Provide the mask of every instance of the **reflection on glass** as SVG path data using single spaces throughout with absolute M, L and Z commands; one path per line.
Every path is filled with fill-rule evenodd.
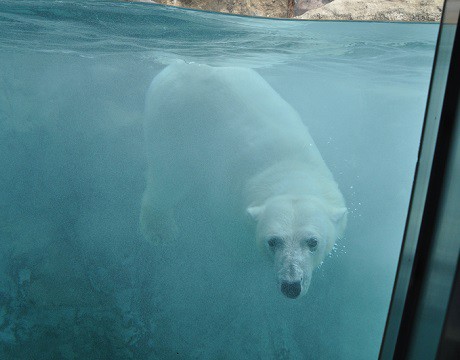
M 438 25 L 430 24 L 287 22 L 226 16 L 142 4 L 3 1 L 0 6 L 0 169 L 0 358 L 30 358 L 36 351 L 46 357 L 134 359 L 166 358 L 237 359 L 248 358 L 371 359 L 378 355 L 396 269 L 416 161 Z M 139 215 L 147 168 L 143 126 L 145 98 L 152 79 L 175 60 L 218 67 L 251 68 L 263 78 L 274 97 L 261 99 L 261 93 L 246 94 L 245 79 L 232 78 L 234 99 L 243 94 L 246 107 L 234 106 L 226 95 L 218 102 L 196 97 L 196 105 L 209 109 L 209 122 L 224 110 L 240 119 L 250 113 L 251 106 L 273 107 L 267 117 L 279 111 L 279 126 L 290 126 L 285 117 L 292 108 L 299 114 L 343 194 L 348 209 L 346 234 L 337 240 L 331 255 L 314 271 L 308 292 L 289 300 L 297 289 L 280 290 L 273 265 L 260 254 L 250 224 L 242 224 L 225 191 L 227 183 L 215 184 L 216 194 L 205 188 L 191 190 L 177 202 L 174 211 L 177 234 L 168 244 L 153 244 L 142 237 Z M 234 171 L 224 165 L 217 169 L 204 162 L 192 169 L 211 182 L 217 171 Z M 171 91 L 166 100 L 178 103 L 176 114 L 185 118 L 195 110 L 179 106 L 188 100 Z M 167 186 L 181 188 L 188 175 L 173 173 Z M 201 204 L 204 195 L 214 200 L 220 210 L 210 214 Z M 194 134 L 196 143 L 212 143 L 212 132 Z M 188 91 L 191 99 L 206 86 L 205 82 Z M 190 131 L 190 124 L 184 123 L 176 133 Z M 313 235 L 303 243 L 314 249 Z M 286 100 L 282 107 L 273 106 L 279 98 Z M 173 172 L 165 160 L 162 171 Z M 164 157 L 174 159 L 175 153 L 164 153 Z

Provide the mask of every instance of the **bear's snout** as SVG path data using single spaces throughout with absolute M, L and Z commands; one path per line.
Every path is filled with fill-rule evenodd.
M 301 291 L 301 282 L 299 281 L 290 282 L 288 281 L 283 281 L 281 284 L 281 290 L 284 295 L 289 298 L 295 299 L 296 298 L 300 295 Z

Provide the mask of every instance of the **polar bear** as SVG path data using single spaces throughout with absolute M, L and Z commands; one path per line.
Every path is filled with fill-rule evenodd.
M 251 69 L 231 67 L 217 67 L 179 62 L 168 66 L 154 78 L 146 95 L 144 130 L 148 168 L 147 173 L 147 184 L 142 201 L 140 223 L 143 235 L 152 241 L 169 242 L 178 235 L 179 229 L 174 220 L 174 210 L 188 194 L 197 192 L 213 213 L 232 218 L 226 219 L 243 225 L 245 217 L 251 219 L 254 237 L 260 249 L 272 259 L 279 289 L 287 298 L 298 298 L 307 292 L 313 271 L 332 249 L 336 239 L 343 234 L 348 217 L 344 199 L 339 189 L 308 131 L 298 114 L 261 76 Z

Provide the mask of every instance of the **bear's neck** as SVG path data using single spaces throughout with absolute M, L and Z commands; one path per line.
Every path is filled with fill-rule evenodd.
M 245 194 L 245 206 L 255 206 L 262 205 L 269 198 L 282 195 L 305 196 L 314 196 L 323 193 L 321 177 L 326 182 L 332 179 L 332 175 L 322 162 L 307 165 L 303 162 L 299 161 L 292 161 L 288 160 L 279 162 L 271 166 L 260 172 L 251 178 L 246 185 Z

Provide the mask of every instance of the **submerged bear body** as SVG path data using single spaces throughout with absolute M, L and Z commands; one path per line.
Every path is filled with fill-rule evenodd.
M 344 199 L 308 131 L 296 111 L 276 93 L 264 79 L 253 70 L 242 68 L 216 68 L 204 65 L 177 63 L 167 67 L 153 80 L 146 97 L 144 129 L 148 165 L 147 184 L 142 200 L 141 217 L 141 228 L 145 237 L 153 241 L 168 242 L 179 234 L 180 228 L 175 221 L 175 208 L 191 193 L 199 193 L 202 201 L 212 213 L 232 217 L 225 220 L 242 225 L 248 216 L 253 223 L 253 240 L 274 262 L 276 278 L 281 292 L 287 297 L 296 298 L 306 293 L 314 270 L 332 249 L 336 240 L 344 231 L 346 224 L 346 209 Z

